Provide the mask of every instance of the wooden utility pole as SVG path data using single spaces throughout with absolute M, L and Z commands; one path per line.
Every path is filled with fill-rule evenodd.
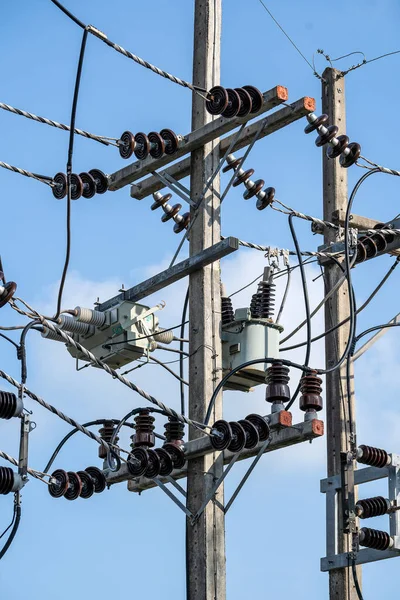
M 221 376 L 222 364 L 220 330 L 221 313 L 220 304 L 220 265 L 217 261 L 189 275 L 190 301 L 189 416 L 195 421 L 204 422 L 208 402 Z M 225 527 L 223 507 L 223 486 L 207 506 L 199 520 L 194 525 L 187 520 L 187 600 L 226 600 Z M 221 0 L 195 0 L 193 75 L 193 84 L 207 90 L 220 83 Z M 215 177 L 211 189 L 206 192 L 190 232 L 190 256 L 195 255 L 220 240 L 219 177 Z M 188 462 L 187 495 L 187 505 L 192 514 L 196 514 L 223 468 L 223 462 L 213 453 Z M 218 140 L 213 140 L 191 153 L 191 199 L 197 202 L 201 199 L 207 182 L 217 167 L 219 160 Z M 192 116 L 192 130 L 198 129 L 213 119 L 206 109 L 204 99 L 193 93 Z M 216 403 L 212 421 L 222 418 L 222 396 Z M 191 440 L 199 436 L 199 431 L 191 430 L 190 435 Z M 192 220 L 197 212 L 192 210 Z
M 345 363 L 341 368 L 327 374 L 326 379 L 327 470 L 329 476 L 340 474 L 341 468 L 341 452 L 350 451 L 348 402 L 345 369 Z M 328 159 L 324 147 L 323 154 L 323 219 L 332 222 L 334 211 L 346 211 L 348 199 L 347 170 L 341 167 L 338 159 Z M 323 73 L 322 92 L 322 109 L 329 117 L 329 124 L 338 126 L 340 134 L 346 134 L 345 81 L 343 77 L 338 78 L 341 72 L 328 67 Z M 329 571 L 329 600 L 358 600 L 350 568 Z M 325 305 L 325 330 L 329 329 L 349 316 L 348 286 L 346 281 Z M 345 350 L 349 332 L 349 324 L 345 324 L 325 338 L 326 364 L 328 368 L 335 365 Z M 340 268 L 335 263 L 330 263 L 324 268 L 327 290 L 331 289 L 342 276 Z M 348 535 L 343 533 L 342 519 L 339 513 L 339 529 L 337 533 L 337 552 L 350 552 Z M 325 229 L 325 244 L 335 241 L 335 231 Z M 352 384 L 351 391 L 352 418 L 354 423 L 355 415 L 355 406 L 354 389 Z M 358 577 L 361 582 L 361 567 L 358 567 Z M 353 383 L 353 369 L 351 369 L 351 380 Z

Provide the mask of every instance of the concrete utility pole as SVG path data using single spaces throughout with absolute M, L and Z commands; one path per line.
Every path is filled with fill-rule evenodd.
M 339 369 L 326 375 L 327 468 L 329 476 L 340 474 L 341 466 L 340 452 L 350 451 L 348 403 L 345 370 L 344 365 Z M 323 214 L 325 220 L 332 222 L 334 211 L 346 212 L 348 197 L 347 170 L 341 167 L 338 159 L 328 159 L 324 148 L 323 153 Z M 322 82 L 322 109 L 329 117 L 329 125 L 339 126 L 339 134 L 346 134 L 345 93 L 345 81 L 343 77 L 338 79 L 340 72 L 328 67 L 323 74 L 326 83 Z M 329 571 L 329 600 L 358 600 L 350 568 Z M 329 329 L 349 316 L 348 286 L 346 281 L 325 305 L 325 329 Z M 348 339 L 349 324 L 345 324 L 325 338 L 326 364 L 328 368 L 336 363 L 342 355 Z M 324 268 L 327 290 L 331 289 L 342 276 L 340 268 L 331 262 Z M 343 533 L 341 516 L 339 514 L 339 531 L 337 531 L 338 553 L 352 551 L 348 546 L 348 535 Z M 335 241 L 335 231 L 325 229 L 325 244 Z M 355 419 L 355 406 L 354 389 L 352 385 L 351 393 L 353 423 Z M 358 577 L 361 583 L 361 568 L 357 567 Z M 353 382 L 353 367 L 350 374 Z
M 190 306 L 189 415 L 192 420 L 204 422 L 207 404 L 215 387 L 221 378 L 222 352 L 220 334 L 220 271 L 219 260 L 190 275 Z M 225 527 L 223 507 L 223 487 L 221 486 L 213 501 L 209 503 L 199 520 L 193 525 L 187 520 L 187 600 L 226 600 Z M 208 90 L 220 82 L 221 0 L 195 0 L 193 76 L 193 84 Z M 219 176 L 205 195 L 190 233 L 190 256 L 195 255 L 220 240 L 220 204 L 217 195 L 219 191 Z M 223 467 L 222 457 L 215 464 L 216 454 L 209 454 L 189 462 L 187 484 L 187 506 L 194 515 L 205 499 L 215 480 L 221 474 Z M 213 140 L 191 153 L 191 197 L 195 202 L 200 200 L 206 184 L 219 163 L 218 140 Z M 206 110 L 204 99 L 194 93 L 192 108 L 192 130 L 198 129 L 214 118 Z M 222 396 L 216 402 L 212 421 L 222 418 Z M 199 431 L 191 430 L 190 435 L 191 440 L 199 436 Z M 192 219 L 195 213 L 192 209 Z

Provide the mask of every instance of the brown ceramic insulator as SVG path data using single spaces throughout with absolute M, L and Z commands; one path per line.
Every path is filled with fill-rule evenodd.
M 170 475 L 174 468 L 171 456 L 164 448 L 156 448 L 155 451 L 157 454 L 160 461 L 160 470 L 159 474 L 162 476 L 166 476 Z
M 233 434 L 231 424 L 226 421 L 221 419 L 217 421 L 213 424 L 211 432 L 210 441 L 214 449 L 221 451 L 226 449 L 230 444 L 233 438 Z
M 360 445 L 358 449 L 357 458 L 357 462 L 371 466 L 382 468 L 386 466 L 390 463 L 390 459 L 389 455 L 386 450 L 369 446 L 364 445 Z
M 370 518 L 384 515 L 388 513 L 389 508 L 388 501 L 383 496 L 378 496 L 357 501 L 356 507 L 356 511 L 357 515 L 362 519 Z
M 376 550 L 384 551 L 391 547 L 391 539 L 390 535 L 386 532 L 374 529 L 368 528 L 363 528 L 360 530 L 359 539 L 360 545 L 365 547 L 372 548 Z
M 106 175 L 101 170 L 97 169 L 90 169 L 89 174 L 94 178 L 96 186 L 96 193 L 101 194 L 105 193 L 108 189 L 109 184 L 108 183 L 108 179 Z
M 149 410 L 142 410 L 135 418 L 135 428 L 136 432 L 134 436 L 132 436 L 133 442 L 133 447 L 137 447 L 144 446 L 149 448 L 155 446 L 154 424 L 155 418 L 151 414 Z
M 241 88 L 235 88 L 235 90 L 238 94 L 240 97 L 241 102 L 241 106 L 239 111 L 237 115 L 238 117 L 242 117 L 246 116 L 251 112 L 252 106 L 252 100 L 250 94 L 245 89 Z
M 12 468 L 6 467 L 0 467 L 0 495 L 6 495 L 10 493 L 14 485 L 14 472 Z
M 71 173 L 71 198 L 72 200 L 76 200 L 80 198 L 82 196 L 83 192 L 83 182 L 79 175 L 73 173 L 72 175 Z
M 229 98 L 227 90 L 221 86 L 215 86 L 207 93 L 208 100 L 206 100 L 206 108 L 209 113 L 213 115 L 218 115 L 223 113 L 227 107 L 229 102 Z
M 263 104 L 263 95 L 258 88 L 248 85 L 246 85 L 242 88 L 250 95 L 252 103 L 251 113 L 257 113 L 261 108 Z
M 228 104 L 225 110 L 221 113 L 223 117 L 228 118 L 232 118 L 236 116 L 241 108 L 241 100 L 239 95 L 234 89 L 228 88 L 226 90 L 228 94 Z
M 72 501 L 77 499 L 80 495 L 82 491 L 82 483 L 80 477 L 74 472 L 67 472 L 68 478 L 68 490 L 64 493 L 64 497 L 68 500 Z
M 165 152 L 167 155 L 171 155 L 175 153 L 178 147 L 179 141 L 178 136 L 170 129 L 164 129 L 160 131 L 160 135 L 163 139 L 165 144 Z
M 361 242 L 363 241 L 358 240 L 357 243 L 357 252 L 356 263 L 360 263 L 365 261 L 367 257 L 367 251 L 365 245 Z
M 90 498 L 94 494 L 94 490 L 95 486 L 92 477 L 85 471 L 78 471 L 77 474 L 82 484 L 82 489 L 80 495 L 81 498 L 86 499 Z
M 160 474 L 161 464 L 160 459 L 157 453 L 152 449 L 147 449 L 148 461 L 148 465 L 144 474 L 144 476 L 151 479 L 158 476 Z
M 234 161 L 228 163 L 222 170 L 223 173 L 225 173 L 231 170 L 236 170 L 239 166 L 242 160 L 242 158 L 240 158 L 233 160 Z
M 373 238 L 368 236 L 360 238 L 360 241 L 363 245 L 365 249 L 366 253 L 366 258 L 368 259 L 372 258 L 376 256 L 378 252 L 378 249 L 376 244 Z
M 243 194 L 243 198 L 246 200 L 250 199 L 259 193 L 262 189 L 265 183 L 265 181 L 261 179 L 255 181 L 253 187 L 252 185 L 251 189 L 246 190 Z
M 357 161 L 360 156 L 361 152 L 361 146 L 357 143 L 353 142 L 348 145 L 348 149 L 351 151 L 346 155 L 342 153 L 339 160 L 341 166 L 345 168 L 349 168 L 351 166 Z
M 69 480 L 67 472 L 63 470 L 59 469 L 52 473 L 51 478 L 56 481 L 50 481 L 50 485 L 49 483 L 48 490 L 50 495 L 55 498 L 59 498 L 63 496 L 67 492 L 69 484 Z
M 150 155 L 154 158 L 160 158 L 165 152 L 165 143 L 163 139 L 159 133 L 155 132 L 150 132 L 148 135 L 148 139 L 150 143 Z
M 328 158 L 333 159 L 338 157 L 348 145 L 349 144 L 349 140 L 348 136 L 344 135 L 340 135 L 336 138 L 338 142 L 338 144 L 337 145 L 328 147 L 326 151 Z
M 245 444 L 245 448 L 252 449 L 257 446 L 260 441 L 258 431 L 254 424 L 249 421 L 243 419 L 238 421 L 245 433 L 246 439 Z
M 12 417 L 16 415 L 18 403 L 16 395 L 10 392 L 0 391 L 0 419 L 8 420 L 12 418 Z
M 318 129 L 321 125 L 325 125 L 328 122 L 329 118 L 327 114 L 323 114 L 316 118 L 316 120 L 311 123 L 310 123 L 305 127 L 304 131 L 307 135 Z
M 145 160 L 148 156 L 150 152 L 150 147 L 151 149 L 149 138 L 142 132 L 135 134 L 134 154 L 138 160 Z
M 135 146 L 135 137 L 133 133 L 129 131 L 126 131 L 121 135 L 118 146 L 120 155 L 123 159 L 129 159 L 133 154 Z
M 173 443 L 166 443 L 163 445 L 163 449 L 168 452 L 171 458 L 173 465 L 173 469 L 182 469 L 186 462 L 186 458 L 182 447 L 178 446 Z
M 157 198 L 155 194 L 153 194 L 154 202 L 151 206 L 151 210 L 153 211 L 163 206 L 172 198 L 172 194 L 168 193 L 165 195 Z
M 252 423 L 256 428 L 258 432 L 259 440 L 262 441 L 266 441 L 269 437 L 270 433 L 270 429 L 269 425 L 265 419 L 261 415 L 255 414 L 251 414 L 246 416 L 246 420 Z
M 135 447 L 129 455 L 128 458 L 127 467 L 129 471 L 133 476 L 138 477 L 142 476 L 146 472 L 148 465 L 148 454 L 147 450 L 143 447 Z
M 300 387 L 301 394 L 299 407 L 303 411 L 320 411 L 323 407 L 323 403 L 321 395 L 322 391 L 321 382 L 322 384 L 322 379 L 318 376 L 316 372 L 310 372 L 301 378 Z
M 258 317 L 261 318 L 271 319 L 273 317 L 275 298 L 275 285 L 272 280 L 267 281 L 263 281 L 259 282 L 258 287 Z
M 82 196 L 85 198 L 91 198 L 95 195 L 96 191 L 96 183 L 92 175 L 86 172 L 83 172 L 79 174 L 79 176 L 82 181 L 83 185 Z
M 184 423 L 173 417 L 169 417 L 169 420 L 164 424 L 166 443 L 176 444 L 177 446 L 181 446 L 184 444 L 183 440 L 185 433 L 185 427 Z
M 241 175 L 237 176 L 233 183 L 233 187 L 236 187 L 248 180 L 254 173 L 254 169 L 248 169 L 248 170 L 242 173 Z
M 257 200 L 256 207 L 259 210 L 264 210 L 264 209 L 272 204 L 274 199 L 275 193 L 275 188 L 271 187 L 267 187 L 262 194 L 261 192 Z
M 387 246 L 387 241 L 385 236 L 386 235 L 377 233 L 372 236 L 371 237 L 371 238 L 374 243 L 376 247 L 378 252 L 383 252 L 386 250 Z
M 186 213 L 185 213 L 181 216 L 181 220 L 178 222 L 176 222 L 173 228 L 174 233 L 178 234 L 184 230 L 182 229 L 187 229 L 189 225 L 190 219 L 190 213 L 188 212 Z
M 182 207 L 182 205 L 178 203 L 173 206 L 172 206 L 170 211 L 165 213 L 161 218 L 161 222 L 166 222 L 173 218 L 178 214 Z
M 62 199 L 66 196 L 67 190 L 67 177 L 65 173 L 59 172 L 54 176 L 53 181 L 54 185 L 52 189 L 53 196 L 57 199 Z
M 103 423 L 103 427 L 99 429 L 99 434 L 102 439 L 109 444 L 111 441 L 115 428 L 113 421 L 107 420 Z M 103 446 L 99 446 L 98 453 L 99 458 L 104 459 L 107 457 L 107 449 Z M 118 437 L 113 441 L 116 445 L 119 439 L 119 438 Z
M 260 304 L 261 295 L 262 294 L 256 293 L 252 295 L 250 306 L 251 317 L 255 319 L 255 318 L 259 318 L 259 314 Z
M 3 286 L 5 291 L 1 294 L 0 299 L 0 308 L 2 307 L 9 302 L 9 300 L 13 297 L 15 293 L 17 288 L 17 284 L 15 282 L 9 281 Z
M 273 403 L 276 402 L 286 402 L 290 400 L 290 389 L 288 385 L 290 379 L 289 376 L 289 368 L 285 366 L 279 361 L 272 364 L 266 371 L 266 401 Z
M 242 426 L 237 422 L 231 421 L 229 424 L 231 428 L 232 432 L 232 440 L 228 446 L 228 450 L 235 453 L 239 452 L 245 447 L 246 439 L 246 435 L 244 430 Z
M 316 147 L 321 147 L 331 141 L 337 135 L 338 131 L 338 127 L 334 125 L 333 126 L 329 126 L 326 133 L 321 134 L 316 138 L 315 143 Z
M 233 322 L 234 320 L 234 312 L 231 298 L 222 296 L 221 299 L 221 321 L 222 325 L 226 325 Z
M 106 487 L 106 479 L 104 473 L 98 468 L 94 466 L 88 466 L 85 470 L 89 475 L 91 477 L 94 484 L 94 493 L 100 493 L 104 491 Z

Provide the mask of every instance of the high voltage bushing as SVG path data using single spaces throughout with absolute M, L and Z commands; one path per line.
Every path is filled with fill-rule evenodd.
M 125 159 L 129 159 L 134 153 L 138 160 L 145 160 L 149 155 L 155 158 L 159 158 L 164 154 L 171 155 L 175 153 L 178 147 L 179 142 L 179 138 L 171 129 L 164 129 L 159 132 L 151 132 L 147 135 L 141 132 L 134 134 L 130 131 L 126 131 L 122 134 L 118 143 L 120 156 Z
M 226 118 L 243 117 L 251 113 L 257 113 L 261 108 L 263 104 L 263 95 L 256 87 L 248 85 L 241 88 L 230 89 L 219 86 L 214 87 L 207 93 L 206 108 L 211 115 L 221 115 Z
M 323 406 L 322 396 L 321 398 L 322 389 L 321 385 L 322 379 L 318 377 L 317 372 L 311 371 L 302 377 L 300 383 L 300 388 L 301 394 L 299 406 L 302 411 L 306 412 L 305 418 L 314 418 L 314 413 L 322 410 Z
M 263 210 L 272 203 L 275 195 L 275 188 L 271 187 L 267 187 L 264 191 L 262 189 L 266 181 L 260 179 L 254 182 L 250 178 L 254 173 L 254 169 L 249 169 L 245 171 L 239 167 L 241 159 L 236 159 L 234 155 L 230 154 L 227 158 L 227 166 L 222 169 L 224 173 L 234 169 L 236 176 L 232 186 L 236 187 L 243 183 L 248 190 L 242 196 L 247 200 L 253 197 L 257 197 L 256 208 L 259 210 Z
M 14 472 L 12 468 L 6 467 L 0 467 L 0 495 L 6 495 L 13 492 L 19 491 L 23 486 L 23 481 L 21 477 L 18 473 Z
M 275 413 L 284 410 L 284 403 L 289 401 L 291 396 L 288 384 L 290 379 L 289 374 L 289 368 L 285 366 L 279 361 L 277 361 L 270 366 L 266 371 L 266 395 L 265 397 L 266 401 L 272 403 L 271 413 Z
M 153 195 L 154 202 L 151 206 L 151 210 L 153 211 L 159 208 L 163 208 L 164 214 L 161 219 L 163 223 L 172 219 L 175 223 L 173 231 L 177 234 L 188 228 L 190 220 L 190 213 L 188 212 L 181 215 L 178 214 L 183 205 L 178 203 L 173 206 L 169 205 L 168 202 L 173 195 L 169 194 L 164 195 L 159 192 L 155 192 Z
M 368 528 L 362 528 L 359 533 L 359 539 L 360 545 L 370 548 L 378 550 L 384 551 L 390 548 L 394 545 L 394 541 L 392 537 L 386 532 L 374 529 Z
M 356 458 L 357 462 L 371 466 L 382 468 L 390 464 L 391 464 L 391 458 L 386 450 L 364 445 L 360 445 L 357 449 Z
M 91 497 L 95 493 L 100 493 L 104 491 L 106 486 L 106 481 L 104 473 L 96 467 L 87 467 L 84 471 L 72 472 L 67 472 L 61 469 L 56 470 L 52 473 L 48 489 L 50 495 L 55 498 L 59 498 L 63 496 L 67 499 L 72 501 L 80 497 L 86 499 Z
M 358 159 L 361 153 L 361 146 L 355 142 L 349 143 L 349 138 L 345 135 L 341 135 L 337 136 L 338 131 L 338 127 L 334 125 L 326 127 L 329 117 L 325 113 L 317 117 L 314 113 L 310 113 L 306 117 L 309 123 L 304 130 L 307 135 L 316 130 L 319 134 L 315 142 L 317 147 L 321 147 L 328 144 L 327 153 L 328 158 L 333 159 L 340 156 L 340 163 L 342 167 L 347 168 L 353 165 Z
M 101 438 L 108 444 L 110 444 L 112 438 L 115 430 L 115 427 L 113 421 L 105 420 L 102 427 L 99 430 L 99 434 Z M 104 459 L 107 457 L 107 449 L 101 444 L 98 449 L 98 454 L 99 458 Z M 117 436 L 114 441 L 115 446 L 118 443 L 119 439 Z M 113 452 L 117 452 L 114 449 Z
M 14 282 L 10 281 L 4 284 L 0 284 L 0 308 L 4 306 L 5 306 L 14 295 L 15 293 L 17 288 L 17 284 Z M 3 272 L 0 271 L 0 279 L 2 279 L 4 275 L 3 276 Z
M 357 501 L 355 509 L 356 513 L 356 516 L 362 519 L 370 518 L 384 515 L 388 513 L 391 508 L 391 504 L 389 500 L 381 496 L 378 496 Z
M 19 417 L 23 410 L 23 404 L 22 400 L 12 393 L 3 391 L 0 391 L 0 419 L 10 420 L 13 417 Z
M 221 321 L 222 325 L 228 324 L 234 321 L 234 312 L 231 298 L 229 298 L 226 294 L 225 286 L 221 282 Z
M 159 455 L 152 448 L 155 444 L 154 425 L 153 425 L 155 418 L 150 414 L 150 410 L 144 409 L 135 417 L 135 434 L 131 437 L 132 441 L 131 447 L 133 448 L 132 454 L 138 449 L 146 451 L 147 456 L 145 461 L 144 456 L 140 454 L 135 456 L 147 464 L 143 474 L 145 477 L 152 478 L 156 477 L 160 474 L 161 464 Z
M 96 168 L 88 172 L 84 172 L 79 175 L 75 174 L 71 174 L 71 200 L 77 200 L 82 196 L 85 198 L 92 198 L 96 193 L 101 194 L 105 193 L 108 188 L 108 180 L 105 174 Z M 63 199 L 67 193 L 67 186 L 68 179 L 65 173 L 59 172 L 54 177 L 52 190 L 53 194 L 56 199 Z
M 257 293 L 253 295 L 250 306 L 250 309 L 252 318 L 259 318 L 272 319 L 273 315 L 275 298 L 275 285 L 273 281 L 273 274 L 269 266 L 264 269 L 263 280 L 258 285 Z
M 186 460 L 183 448 L 185 444 L 183 440 L 185 432 L 185 428 L 184 424 L 173 417 L 169 417 L 168 422 L 164 424 L 166 442 L 164 443 L 163 448 L 170 455 L 174 468 L 178 469 L 183 468 Z

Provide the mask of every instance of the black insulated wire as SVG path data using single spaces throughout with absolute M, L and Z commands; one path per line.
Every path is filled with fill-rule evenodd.
M 354 559 L 352 562 L 352 572 L 354 583 L 359 600 L 364 600 L 363 597 L 359 583 L 357 573 L 356 565 Z
M 55 5 L 66 15 L 74 22 L 80 27 L 85 30 L 85 24 L 81 21 L 67 9 L 59 2 L 56 0 L 51 0 L 54 5 Z
M 21 518 L 21 510 L 20 497 L 19 492 L 15 492 L 15 496 L 14 513 L 15 517 L 12 529 L 8 538 L 0 552 L 0 560 L 2 559 L 10 547 L 13 541 L 18 530 Z
M 183 380 L 184 376 L 184 370 L 183 355 L 184 343 L 182 340 L 184 339 L 186 319 L 187 312 L 189 300 L 189 287 L 188 287 L 185 298 L 182 313 L 181 325 L 180 334 L 180 348 L 179 348 L 181 352 L 179 360 L 179 375 L 181 380 L 180 383 L 180 391 L 181 413 L 183 415 L 185 415 L 185 392 Z
M 69 142 L 68 154 L 66 170 L 67 174 L 67 203 L 66 226 L 66 252 L 64 265 L 59 288 L 58 294 L 56 316 L 55 314 L 54 319 L 58 318 L 61 312 L 62 299 L 65 282 L 70 260 L 71 242 L 71 186 L 72 164 L 74 142 L 75 124 L 76 115 L 79 92 L 82 70 L 88 31 L 84 28 L 76 77 L 74 93 L 71 114 Z M 64 9 L 61 6 L 56 0 L 51 0 L 58 6 L 76 22 L 78 21 Z M 79 25 L 85 27 L 79 21 Z
M 288 221 L 290 230 L 294 244 L 300 270 L 303 291 L 303 295 L 306 315 L 306 322 L 307 338 L 306 353 L 304 363 L 304 368 L 308 367 L 311 351 L 311 340 L 312 336 L 311 331 L 311 315 L 308 291 L 307 281 L 300 248 L 294 226 L 293 225 L 293 220 L 294 214 L 289 214 Z M 301 378 L 297 387 L 290 401 L 285 408 L 286 411 L 293 405 L 300 391 L 301 385 Z

